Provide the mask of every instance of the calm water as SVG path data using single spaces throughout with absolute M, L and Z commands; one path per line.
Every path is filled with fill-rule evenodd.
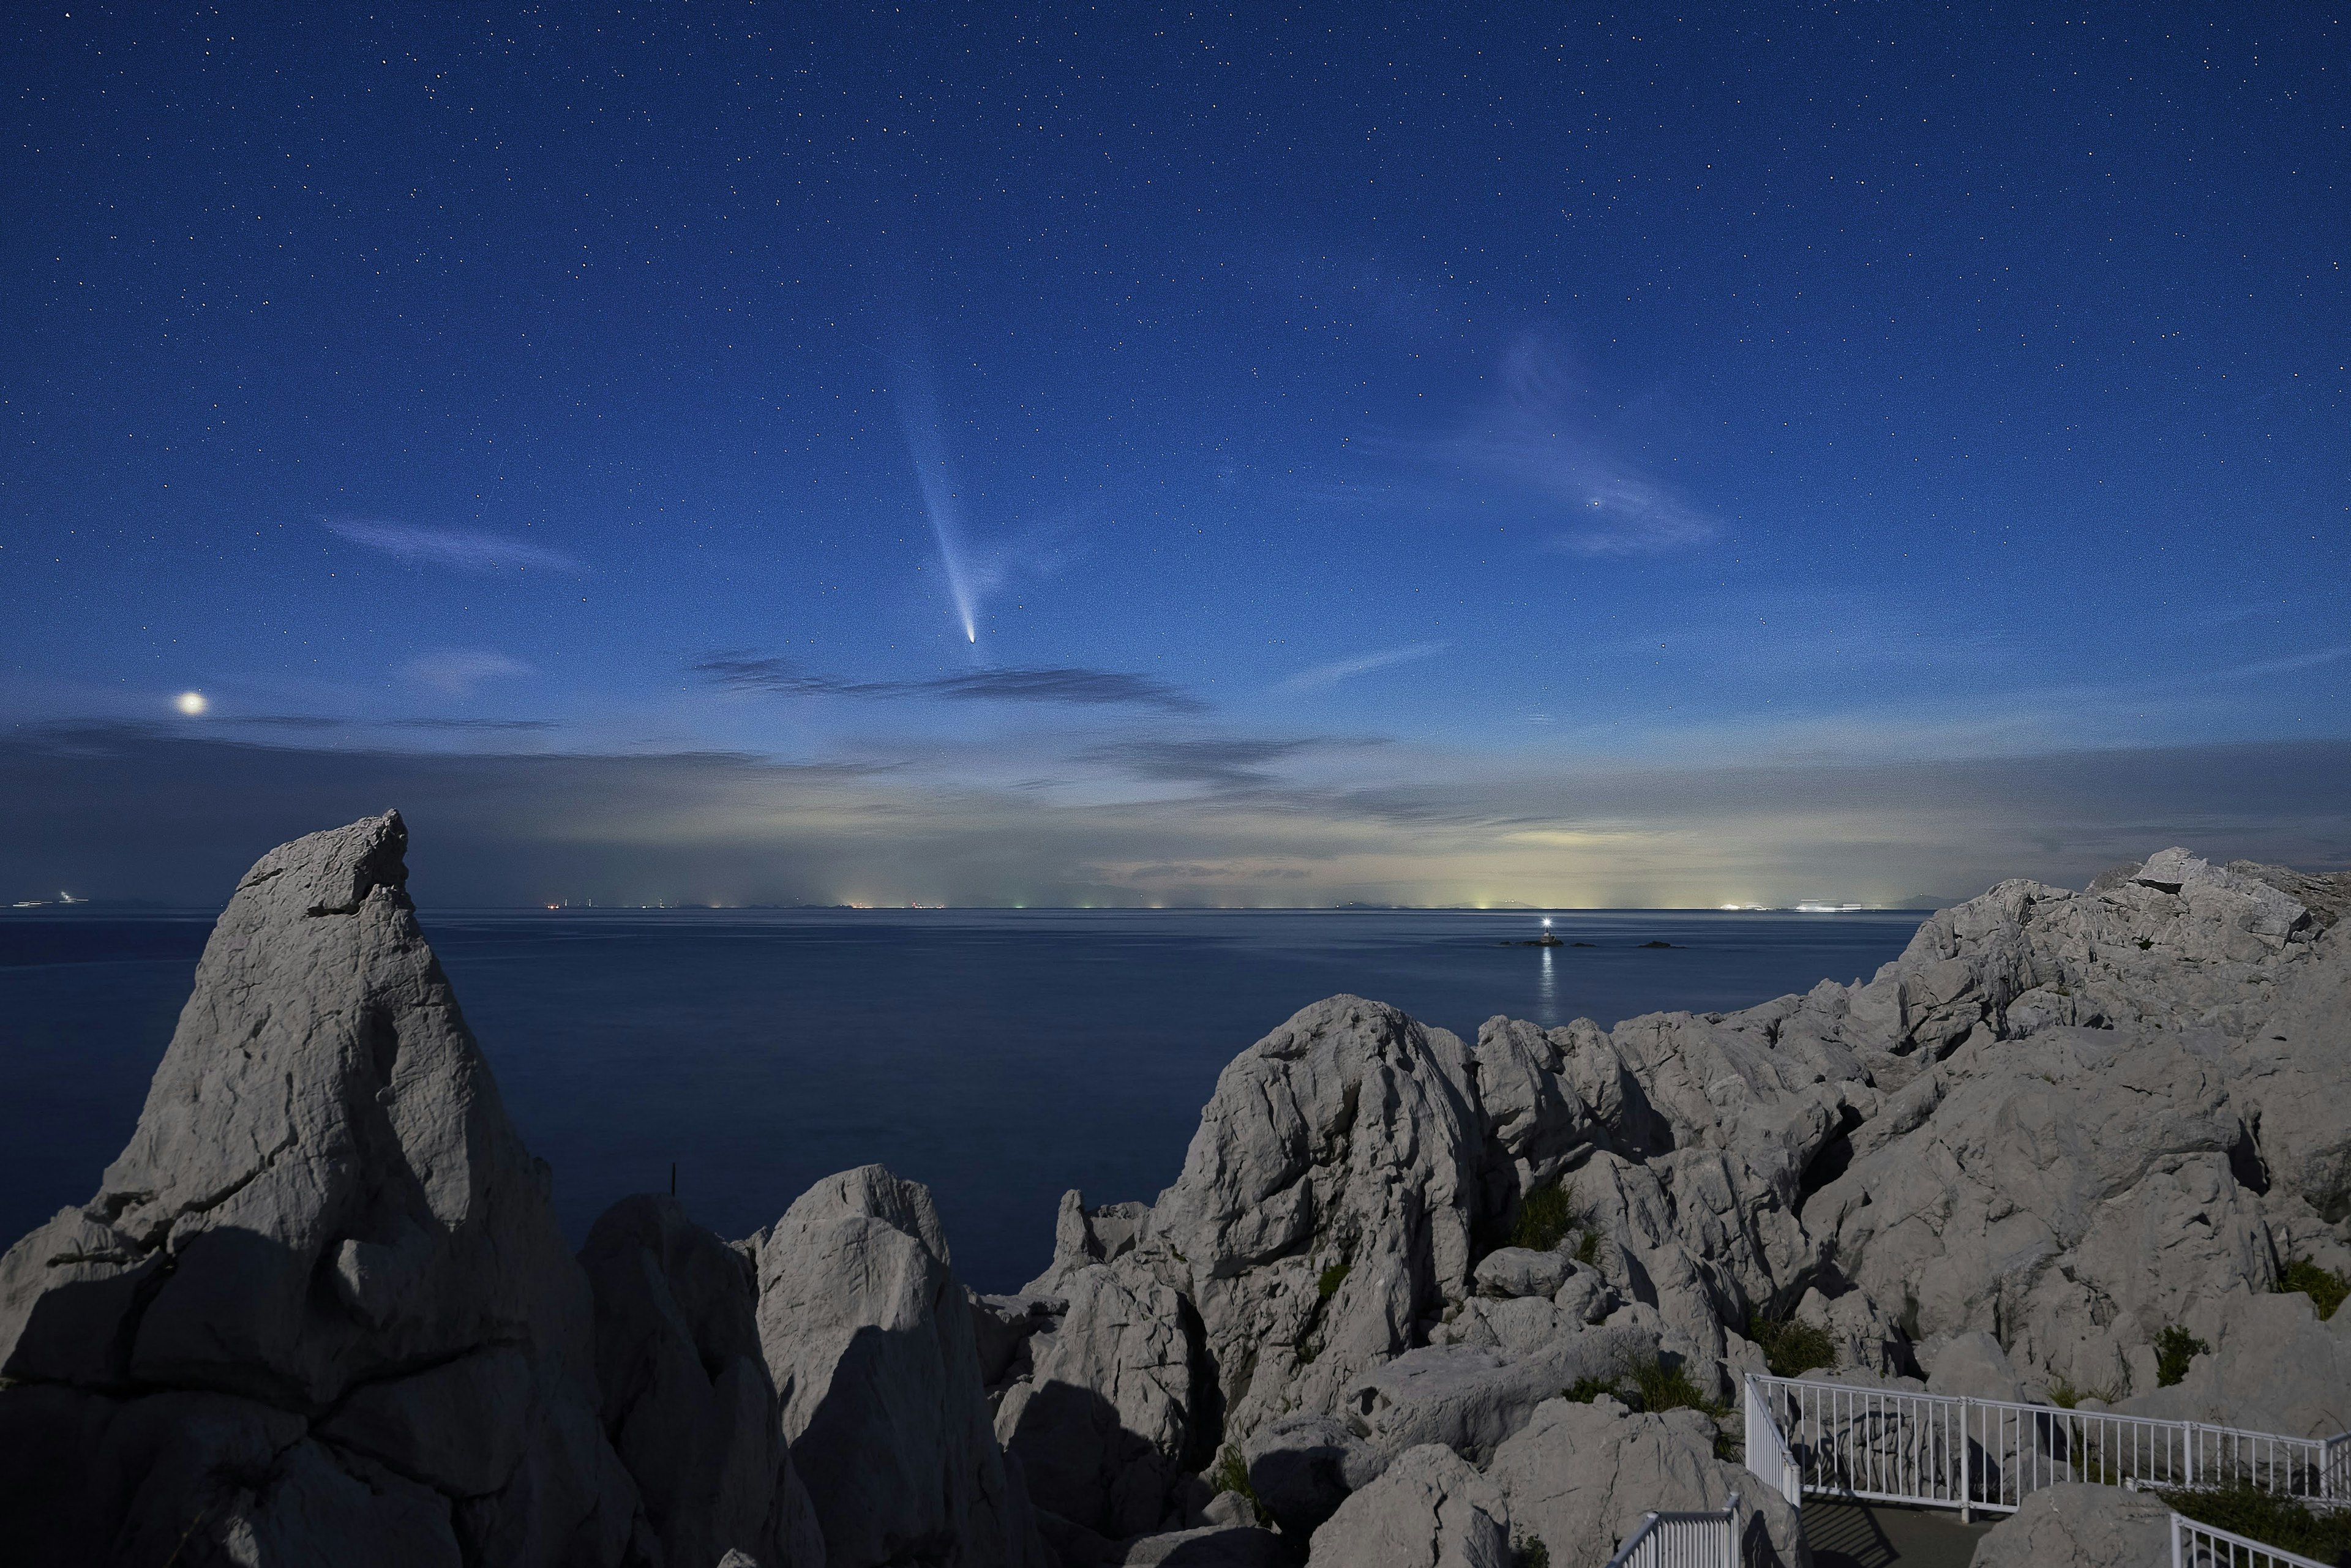
M 705 1223 L 732 1237 L 766 1224 L 820 1176 L 876 1161 L 934 1187 L 961 1271 L 980 1289 L 1011 1290 L 1046 1263 L 1059 1195 L 1076 1186 L 1091 1203 L 1153 1196 L 1176 1177 L 1199 1112 L 1225 1062 L 1306 1003 L 1345 990 L 1382 999 L 1468 1037 L 1496 1012 L 1556 1024 L 1582 1015 L 1607 1022 L 1660 1009 L 1722 1009 L 1867 974 L 1902 949 L 1921 916 L 1612 912 L 1553 915 L 1562 937 L 1595 946 L 1545 950 L 1497 946 L 1537 932 L 1538 916 L 1520 912 L 563 912 L 428 913 L 423 918 L 527 1141 L 554 1166 L 564 1222 L 574 1239 L 618 1196 L 666 1186 L 675 1161 L 681 1197 Z M 131 1128 L 188 988 L 210 916 L 126 919 L 85 912 L 0 911 L 0 1241 L 89 1197 Z

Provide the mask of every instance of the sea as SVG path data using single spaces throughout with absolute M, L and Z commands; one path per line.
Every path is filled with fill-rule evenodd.
M 1923 916 L 1915 912 L 1005 910 L 562 910 L 430 911 L 420 915 L 526 1142 L 552 1166 L 560 1218 L 575 1245 L 607 1205 L 632 1192 L 674 1190 L 699 1221 L 731 1239 L 768 1224 L 819 1177 L 874 1162 L 932 1187 L 962 1277 L 983 1291 L 1011 1291 L 1046 1266 L 1061 1195 L 1074 1186 L 1089 1204 L 1153 1197 L 1174 1181 L 1220 1069 L 1301 1007 L 1338 992 L 1374 998 L 1468 1038 L 1497 1013 L 1552 1026 L 1583 1016 L 1605 1025 L 1656 1009 L 1729 1010 L 1833 980 L 1863 978 L 1902 950 Z M 0 911 L 0 1242 L 89 1197 L 130 1134 L 188 991 L 213 915 L 49 909 Z M 1527 947 L 1546 919 L 1565 946 Z

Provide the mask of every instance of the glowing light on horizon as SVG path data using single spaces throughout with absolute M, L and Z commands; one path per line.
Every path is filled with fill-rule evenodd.
M 174 699 L 174 706 L 181 714 L 191 716 L 200 716 L 208 711 L 209 702 L 201 692 L 191 690 L 181 694 Z

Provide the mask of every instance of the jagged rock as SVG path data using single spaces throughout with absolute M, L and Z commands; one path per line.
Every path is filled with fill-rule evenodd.
M 2273 1012 L 2254 1030 L 2243 1053 L 2235 1092 L 2252 1110 L 2267 1175 L 2283 1192 L 2301 1198 L 2329 1224 L 2351 1218 L 2351 1117 L 2343 1113 L 2351 1095 L 2351 946 L 2340 928 L 2331 933 L 2325 951 L 2277 984 Z
M 1444 1307 L 1467 1297 L 1482 1141 L 1466 1050 L 1457 1037 L 1359 998 L 1335 997 L 1304 1009 L 1226 1067 L 1190 1145 L 1182 1176 L 1155 1204 L 1136 1255 L 1196 1304 L 1218 1379 L 1228 1436 L 1238 1439 L 1291 1409 L 1329 1409 L 1355 1377 L 1412 1345 Z
M 597 1357 L 604 1429 L 642 1490 L 650 1526 L 671 1565 L 710 1563 L 737 1550 L 765 1568 L 822 1568 L 823 1544 L 810 1500 L 791 1465 L 778 1422 L 778 1400 L 762 1355 L 756 1316 L 756 1283 L 750 1261 L 717 1237 L 692 1222 L 673 1197 L 644 1194 L 622 1199 L 595 1222 L 580 1258 L 594 1291 Z
M 1350 1493 L 1373 1479 L 1381 1467 L 1381 1458 L 1342 1420 L 1322 1414 L 1287 1416 L 1253 1433 L 1244 1451 L 1247 1472 L 1258 1501 L 1286 1536 L 1306 1540 L 1329 1518 Z
M 1512 1246 L 1496 1250 L 1479 1262 L 1472 1276 L 1481 1295 L 1500 1298 L 1552 1297 L 1576 1268 L 1573 1260 L 1559 1250 L 1541 1251 Z
M 1026 1490 L 1012 1479 L 992 1428 L 974 1339 L 968 1294 L 953 1274 L 947 1243 L 927 1189 L 871 1165 L 827 1178 L 795 1201 L 779 1220 L 745 1244 L 757 1259 L 759 1342 L 774 1385 L 782 1394 L 782 1422 L 792 1460 L 813 1502 L 831 1568 L 873 1568 L 915 1559 L 945 1568 L 1026 1568 L 1047 1562 Z
M 2040 1489 L 2026 1496 L 2018 1511 L 1998 1523 L 1978 1542 L 1970 1568 L 2140 1568 L 2171 1560 L 2169 1508 L 2156 1496 L 2110 1486 L 2068 1482 Z
M 50 1383 L 0 1392 L 0 1491 L 10 1563 L 75 1568 L 99 1562 L 129 1568 L 225 1568 L 230 1563 L 349 1563 L 362 1568 L 457 1568 L 463 1560 L 447 1497 L 354 1453 L 307 1438 L 300 1416 L 254 1401 L 218 1394 L 174 1392 L 123 1400 Z
M 999 1395 L 1015 1381 L 1028 1377 L 1034 1368 L 1029 1347 L 1036 1335 L 1051 1332 L 1068 1308 L 1067 1298 L 1025 1293 L 1015 1295 L 971 1295 L 970 1301 L 975 1345 L 984 1385 L 993 1396 Z
M 1207 1429 L 1194 1419 L 1203 1396 L 1214 1398 L 1195 1334 L 1186 1333 L 1189 1312 L 1176 1291 L 1137 1269 L 1096 1263 L 1063 1275 L 1068 1304 L 1056 1325 L 1035 1333 L 1029 1343 L 1034 1371 L 1003 1393 L 994 1428 L 1005 1449 L 1018 1458 L 1036 1505 L 1109 1537 L 1125 1537 L 1183 1525 L 1185 1511 L 1177 1496 L 1186 1472 L 1206 1462 Z
M 2020 1372 L 2099 1388 L 2125 1380 L 2127 1353 L 2203 1301 L 2268 1288 L 2273 1270 L 2258 1199 L 2235 1176 L 2248 1152 L 2246 1133 L 2228 1097 L 2232 1067 L 2217 1040 L 2066 1027 L 2022 1040 L 1975 1040 L 1938 1069 L 1949 1087 L 1917 1129 L 1861 1158 L 1808 1204 L 1806 1223 L 1835 1246 L 1838 1269 L 1877 1301 L 1900 1311 L 1913 1338 L 1984 1330 L 2001 1340 Z
M 1934 1395 L 2020 1403 L 2025 1399 L 2022 1383 L 2005 1351 L 1990 1333 L 1973 1331 L 1954 1336 L 1937 1347 L 1927 1381 L 1927 1390 Z
M 1432 1443 L 1405 1451 L 1373 1482 L 1350 1496 L 1311 1538 L 1309 1563 L 1318 1568 L 1510 1568 L 1511 1557 L 1508 1511 L 1497 1488 L 1449 1448 Z
M 2137 1395 L 2117 1406 L 2126 1413 L 2224 1425 L 2302 1437 L 2325 1437 L 2351 1430 L 2351 1312 L 2338 1310 L 2332 1321 L 2320 1322 L 2307 1295 L 2294 1293 L 2233 1298 L 2212 1302 L 2189 1314 L 2184 1326 L 2210 1348 L 2193 1357 L 2182 1383 Z
M 1517 1358 L 1460 1346 L 1430 1346 L 1407 1353 L 1363 1376 L 1348 1392 L 1344 1410 L 1374 1452 L 1392 1455 L 1435 1442 L 1480 1461 L 1525 1424 L 1537 1406 L 1586 1379 L 1611 1380 L 1644 1354 L 1654 1354 L 1655 1336 L 1636 1329 L 1604 1327 L 1586 1329 Z
M 1064 1279 L 1071 1272 L 1092 1264 L 1113 1261 L 1132 1250 L 1151 1212 L 1151 1205 L 1129 1201 L 1085 1208 L 1081 1192 L 1072 1188 L 1063 1195 L 1057 1217 L 1054 1258 L 1045 1273 L 1022 1289 L 1022 1296 L 1056 1296 L 1061 1293 Z
M 1740 1497 L 1742 1539 L 1759 1547 L 1768 1541 L 1770 1553 L 1751 1549 L 1745 1561 L 1799 1568 L 1811 1563 L 1796 1511 L 1747 1470 L 1713 1456 L 1714 1426 L 1704 1415 L 1687 1409 L 1640 1416 L 1604 1395 L 1588 1405 L 1555 1398 L 1537 1407 L 1527 1426 L 1498 1448 L 1487 1473 L 1506 1498 L 1511 1529 L 1520 1538 L 1542 1542 L 1553 1568 L 1600 1568 L 1649 1511 L 1719 1511 L 1734 1492 Z
M 24 1239 L 0 1262 L 0 1375 L 24 1385 L 0 1392 L 0 1445 L 19 1455 L 47 1443 L 72 1458 L 73 1487 L 33 1496 L 0 1479 L 0 1537 L 36 1533 L 26 1516 L 85 1519 L 99 1531 L 53 1560 L 98 1561 L 118 1528 L 188 1533 L 183 1563 L 244 1541 L 361 1559 L 374 1552 L 517 1564 L 616 1563 L 641 1528 L 637 1491 L 597 1426 L 590 1289 L 556 1226 L 546 1168 L 522 1146 L 404 894 L 403 824 L 390 813 L 281 845 L 246 873 L 216 925 L 135 1133 L 90 1201 Z

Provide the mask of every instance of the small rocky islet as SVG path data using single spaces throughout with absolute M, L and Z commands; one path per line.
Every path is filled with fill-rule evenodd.
M 2074 891 L 2016 880 L 1932 917 L 1877 976 L 1726 1013 L 1654 1013 L 1606 1030 L 1492 1019 L 1472 1042 L 1351 995 L 1308 1007 L 1225 1068 L 1176 1182 L 1151 1203 L 1061 1202 L 1050 1268 L 1018 1295 L 977 1296 L 961 1283 L 929 1192 L 875 1166 L 826 1178 L 756 1236 L 726 1241 L 656 1195 L 616 1204 L 574 1257 L 556 1224 L 549 1169 L 524 1147 L 405 895 L 404 827 L 394 812 L 285 844 L 252 868 L 220 918 L 132 1138 L 88 1204 L 65 1210 L 0 1259 L 0 1540 L 22 1564 L 591 1565 L 595 1568 L 1063 1568 L 1154 1563 L 1598 1568 L 1647 1511 L 1719 1509 L 1737 1491 L 1753 1561 L 1811 1562 L 1797 1513 L 1742 1469 L 1720 1405 L 1799 1328 L 1827 1380 L 2141 1413 L 2307 1437 L 2351 1428 L 2351 1317 L 2282 1286 L 2351 1274 L 2351 952 L 2336 930 L 2351 880 L 2164 852 Z M 2057 1487 L 1984 1538 L 1978 1562 L 2139 1561 L 2152 1500 L 2110 1488 Z

